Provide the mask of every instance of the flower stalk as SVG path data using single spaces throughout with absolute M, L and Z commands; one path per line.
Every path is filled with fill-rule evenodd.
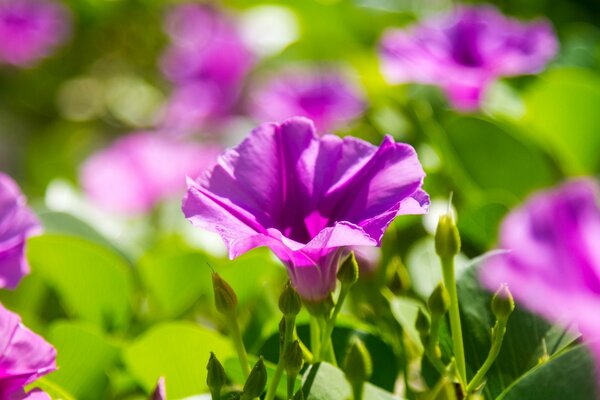
M 442 266 L 443 280 L 450 299 L 449 316 L 454 354 L 458 376 L 460 383 L 463 388 L 466 384 L 466 366 L 463 340 L 455 275 L 455 270 L 454 257 L 460 252 L 460 236 L 453 217 L 450 212 L 440 217 L 435 237 L 435 244 L 436 252 L 440 258 Z

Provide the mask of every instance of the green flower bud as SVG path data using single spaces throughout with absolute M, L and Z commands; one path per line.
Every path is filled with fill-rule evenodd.
M 279 308 L 282 313 L 287 316 L 295 316 L 300 312 L 302 304 L 300 297 L 289 281 L 288 281 L 285 286 L 279 298 L 279 303 L 278 301 Z
M 288 376 L 293 376 L 297 375 L 300 371 L 303 365 L 304 360 L 303 356 L 303 352 L 301 348 L 298 340 L 296 340 L 290 344 L 284 354 L 283 360 L 285 369 Z
M 499 319 L 507 320 L 515 308 L 515 304 L 512 295 L 509 290 L 507 285 L 503 284 L 493 296 L 491 305 L 492 311 L 495 317 Z
M 267 373 L 262 356 L 261 356 L 253 368 L 243 387 L 243 392 L 241 398 L 243 400 L 250 400 L 260 396 L 263 392 L 266 386 L 267 382 Z
M 340 282 L 344 285 L 352 285 L 358 280 L 359 274 L 359 267 L 355 257 L 354 252 L 351 252 L 349 256 L 344 260 L 337 273 L 337 277 Z
M 280 354 L 283 354 L 284 346 L 285 342 L 286 326 L 286 320 L 285 316 L 283 317 L 282 317 L 278 326 L 279 330 L 279 348 Z
M 352 386 L 359 385 L 368 380 L 372 373 L 372 363 L 370 355 L 364 343 L 357 337 L 353 337 L 350 343 L 346 356 L 343 369 L 346 377 Z
M 430 321 L 428 316 L 419 308 L 419 309 L 415 323 L 415 326 L 418 332 L 422 334 L 426 334 L 429 332 L 430 328 Z
M 399 295 L 406 291 L 410 289 L 411 283 L 410 277 L 406 268 L 403 264 L 399 257 L 395 256 L 391 260 L 389 264 L 388 264 L 386 276 L 387 282 L 387 286 L 395 295 Z
M 207 385 L 212 391 L 219 392 L 226 382 L 226 375 L 224 369 L 222 365 L 213 352 L 211 352 L 209 360 L 206 368 L 208 372 L 206 381 Z
M 444 215 L 440 216 L 435 236 L 435 249 L 440 258 L 445 259 L 450 259 L 459 253 L 461 245 L 460 235 L 455 223 L 453 216 L 449 213 Z
M 215 272 L 213 272 L 212 277 L 213 286 L 215 303 L 217 310 L 221 313 L 226 314 L 235 310 L 238 302 L 237 297 L 234 291 L 229 284 L 225 281 Z
M 448 293 L 445 287 L 441 281 L 436 287 L 430 296 L 428 300 L 428 306 L 433 318 L 439 317 L 445 314 L 448 310 L 450 306 L 450 298 Z

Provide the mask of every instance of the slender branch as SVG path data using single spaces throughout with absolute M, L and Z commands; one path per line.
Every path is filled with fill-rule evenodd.
M 449 314 L 451 329 L 451 333 L 455 360 L 461 386 L 466 385 L 466 366 L 463 340 L 459 309 L 458 296 L 454 270 L 454 261 L 453 257 L 441 257 L 444 284 L 448 292 L 450 299 L 450 305 Z
M 225 316 L 230 328 L 231 336 L 235 346 L 244 376 L 246 379 L 250 374 L 251 370 L 250 365 L 247 354 L 242 338 L 240 329 L 235 312 L 226 312 Z

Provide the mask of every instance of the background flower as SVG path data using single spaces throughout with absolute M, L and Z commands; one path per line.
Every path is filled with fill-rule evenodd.
M 30 65 L 51 53 L 55 47 L 64 41 L 70 29 L 70 19 L 66 9 L 61 4 L 48 0 L 0 0 L 0 62 L 21 66 Z
M 280 124 L 271 123 L 259 126 L 239 145 L 220 156 L 217 164 L 195 181 L 190 182 L 183 203 L 184 214 L 193 225 L 220 233 L 228 248 L 230 257 L 234 258 L 258 246 L 268 246 L 286 265 L 293 284 L 304 298 L 316 301 L 323 299 L 335 288 L 336 272 L 340 258 L 346 254 L 349 246 L 378 246 L 387 227 L 397 215 L 425 213 L 429 201 L 428 196 L 421 190 L 424 174 L 413 148 L 406 144 L 396 143 L 388 135 L 378 147 L 352 137 L 342 139 L 333 135 L 317 136 L 311 121 L 303 118 L 292 118 Z
M 14 289 L 18 284 L 22 277 L 29 273 L 29 267 L 25 257 L 25 246 L 26 238 L 40 230 L 40 225 L 34 213 L 27 207 L 25 198 L 16 183 L 7 175 L 0 172 L 0 287 L 6 287 Z
M 319 133 L 326 133 L 340 129 L 362 114 L 365 108 L 362 94 L 358 88 L 345 78 L 343 72 L 332 69 L 302 69 L 298 68 L 287 71 L 273 78 L 255 91 L 252 101 L 252 113 L 258 121 L 277 121 L 296 116 L 307 117 L 313 121 Z
M 509 250 L 509 253 L 493 257 L 482 266 L 481 279 L 490 290 L 496 290 L 500 283 L 507 283 L 514 297 L 526 307 L 552 321 L 580 330 L 586 339 L 593 341 L 600 340 L 600 319 L 597 314 L 600 307 L 600 249 L 597 242 L 600 237 L 600 222 L 599 189 L 597 184 L 591 180 L 575 180 L 549 191 L 538 194 L 508 216 L 502 224 L 499 247 Z M 600 362 L 600 352 L 596 352 L 598 362 Z
M 400 83 L 413 82 L 437 85 L 444 89 L 453 106 L 462 110 L 472 110 L 479 106 L 488 85 L 499 77 L 536 73 L 542 70 L 549 60 L 555 56 L 558 45 L 555 35 L 549 22 L 544 19 L 526 23 L 506 17 L 490 6 L 463 6 L 448 14 L 431 18 L 407 29 L 393 29 L 386 32 L 382 38 L 380 52 L 383 74 L 390 83 Z
M 184 191 L 186 175 L 194 177 L 214 162 L 219 148 L 192 143 L 179 141 L 150 132 L 140 132 L 118 139 L 113 145 L 89 158 L 82 167 L 80 177 L 84 189 L 89 197 L 105 208 L 122 213 L 136 213 L 149 211 L 160 201 Z

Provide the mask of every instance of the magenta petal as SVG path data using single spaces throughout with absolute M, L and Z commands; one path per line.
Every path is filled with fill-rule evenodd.
M 0 393 L 2 398 L 7 398 L 14 393 L 20 393 L 23 387 L 33 382 L 42 376 L 56 369 L 55 359 L 56 355 L 56 350 L 42 338 L 21 324 L 20 318 L 0 305 L 0 355 Z
M 190 181 L 183 203 L 184 214 L 193 225 L 219 233 L 228 247 L 230 257 L 235 257 L 257 246 L 268 246 L 286 265 L 293 283 L 304 298 L 317 301 L 325 298 L 335 287 L 335 275 L 340 257 L 346 255 L 350 246 L 378 246 L 385 229 L 397 215 L 424 212 L 430 200 L 421 189 L 424 173 L 412 147 L 394 142 L 390 137 L 386 137 L 379 148 L 356 138 L 341 139 L 331 135 L 317 136 L 312 121 L 297 117 L 278 124 L 265 124 L 252 131 L 241 144 L 223 154 L 216 165 L 196 181 Z
M 46 393 L 39 389 L 35 389 L 25 393 L 20 393 L 16 395 L 13 395 L 10 400 L 52 400 L 52 398 Z

